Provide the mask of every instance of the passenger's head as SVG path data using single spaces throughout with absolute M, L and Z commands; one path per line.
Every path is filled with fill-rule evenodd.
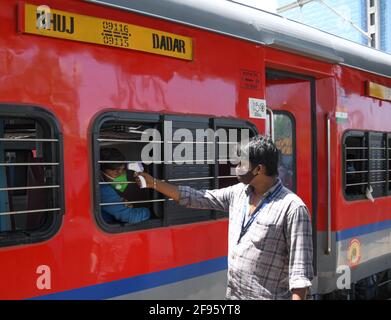
M 260 177 L 274 177 L 278 176 L 279 151 L 271 139 L 263 136 L 258 136 L 253 138 L 247 143 L 241 146 L 240 155 L 241 161 L 238 167 L 238 177 L 239 181 L 248 184 L 252 181 L 255 176 L 260 175 Z
M 126 172 L 126 168 L 125 163 L 101 163 L 101 171 L 105 173 L 107 175 L 112 178 L 116 178 L 121 175 L 122 175 Z M 118 149 L 114 148 L 101 148 L 100 153 L 100 160 L 103 161 L 123 162 L 126 160 L 124 156 Z

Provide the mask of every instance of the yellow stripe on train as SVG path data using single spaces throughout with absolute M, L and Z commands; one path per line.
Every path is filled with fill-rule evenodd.
M 37 6 L 29 4 L 24 4 L 24 17 L 20 17 L 24 23 L 20 31 L 26 33 L 69 40 L 78 41 L 102 45 L 146 52 L 187 60 L 193 60 L 192 38 L 187 37 L 129 24 L 121 22 L 83 15 L 76 14 L 52 9 L 47 6 Z

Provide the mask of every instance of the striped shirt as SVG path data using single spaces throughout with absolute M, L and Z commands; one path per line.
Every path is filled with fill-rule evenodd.
M 180 197 L 179 204 L 187 207 L 203 209 L 211 209 L 229 212 L 228 274 L 226 299 L 290 299 L 292 295 L 291 289 L 310 287 L 313 276 L 313 252 L 311 223 L 308 211 L 302 200 L 292 192 L 281 185 L 279 178 L 278 182 L 263 195 L 263 199 L 268 199 L 262 207 L 248 230 L 238 242 L 242 228 L 243 221 L 252 191 L 252 187 L 241 183 L 226 188 L 213 190 L 196 190 L 186 186 L 179 186 Z M 274 192 L 273 199 L 268 196 Z M 246 217 L 246 222 L 250 219 Z

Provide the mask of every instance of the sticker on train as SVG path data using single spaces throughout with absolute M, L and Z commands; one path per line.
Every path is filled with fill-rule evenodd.
M 56 38 L 89 43 L 132 50 L 140 51 L 187 60 L 193 60 L 192 38 L 148 28 L 117 21 L 67 12 L 53 9 L 47 6 L 38 6 L 21 3 L 19 10 L 19 32 L 24 33 Z
M 253 98 L 249 98 L 249 114 L 250 118 L 265 119 L 267 118 L 266 107 L 266 100 Z
M 337 108 L 336 111 L 335 115 L 337 123 L 343 123 L 347 122 L 348 118 L 348 114 L 347 109 L 343 108 Z
M 366 94 L 370 97 L 382 100 L 391 101 L 391 87 L 389 87 L 375 83 L 370 81 L 366 81 Z

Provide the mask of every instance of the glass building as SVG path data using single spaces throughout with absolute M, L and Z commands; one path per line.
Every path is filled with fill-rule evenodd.
M 311 1 L 277 0 L 278 9 L 277 12 L 281 15 L 290 19 L 295 20 L 319 29 L 342 37 L 365 45 L 370 45 L 378 49 L 391 53 L 391 0 L 333 0 Z M 301 7 L 300 2 L 303 4 Z

